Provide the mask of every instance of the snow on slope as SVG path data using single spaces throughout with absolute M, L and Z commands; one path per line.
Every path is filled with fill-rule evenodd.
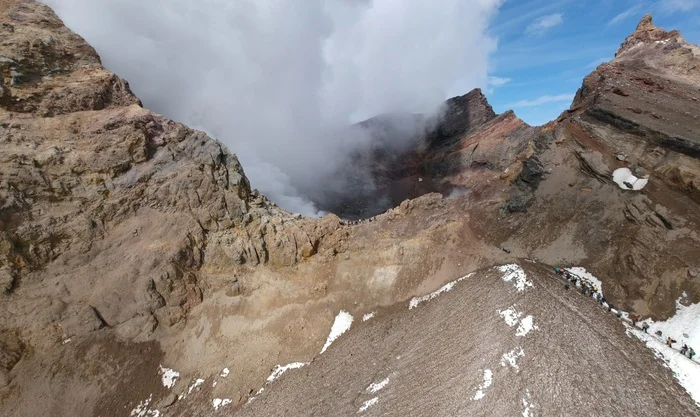
M 676 301 L 676 311 L 675 315 L 665 321 L 655 322 L 649 319 L 645 320 L 650 326 L 648 332 L 653 334 L 658 330 L 662 331 L 664 337 L 669 336 L 677 340 L 681 347 L 684 343 L 698 351 L 700 351 L 700 303 L 687 306 L 681 304 L 681 300 L 688 296 L 683 292 L 683 296 Z
M 604 296 L 602 282 L 596 277 L 589 272 L 583 267 L 573 267 L 564 269 L 574 274 L 589 281 L 593 284 L 598 286 L 601 296 Z
M 309 364 L 308 362 L 295 362 L 283 366 L 281 365 L 276 365 L 272 373 L 267 379 L 267 383 L 273 382 L 281 376 L 282 374 L 291 369 L 296 369 L 300 368 Z
M 331 344 L 340 336 L 347 331 L 351 327 L 353 320 L 353 316 L 346 312 L 341 310 L 336 317 L 333 324 L 329 335 L 325 344 L 322 349 L 320 353 L 324 353 Z
M 172 370 L 174 369 L 166 368 L 160 365 L 159 370 L 161 374 L 163 386 L 169 389 L 174 387 L 175 384 L 180 375 L 179 372 Z
M 637 191 L 642 189 L 648 183 L 648 179 L 643 178 L 639 178 L 633 175 L 631 171 L 627 168 L 619 168 L 613 172 L 613 178 L 614 182 L 618 184 L 619 187 L 625 190 L 633 190 Z
M 369 385 L 365 390 L 371 393 L 375 393 L 379 391 L 385 387 L 389 382 L 389 377 L 388 377 L 383 380 L 377 383 L 373 383 Z
M 648 348 L 652 350 L 657 358 L 662 359 L 671 370 L 678 381 L 691 396 L 698 406 L 700 406 L 700 364 L 691 360 L 674 349 L 669 347 L 655 337 L 636 328 L 627 325 L 627 331 L 631 333 L 644 342 Z
M 517 325 L 516 336 L 526 336 L 529 332 L 539 328 L 534 323 L 534 319 L 532 315 L 529 315 L 521 319 L 524 313 L 517 311 L 513 305 L 507 309 L 503 310 L 497 310 L 498 314 L 503 318 L 506 324 L 510 327 Z
M 358 410 L 358 413 L 361 413 L 365 411 L 374 405 L 379 401 L 378 397 L 374 397 L 369 400 L 365 401 L 362 405 Z
M 484 381 L 479 387 L 472 400 L 479 400 L 485 397 L 485 393 L 486 389 L 492 385 L 493 379 L 493 372 L 489 369 L 485 369 L 483 375 Z
M 439 289 L 429 294 L 420 297 L 416 297 L 412 298 L 409 304 L 409 310 L 416 308 L 420 304 L 424 302 L 429 301 L 435 298 L 444 293 L 452 290 L 455 284 L 459 282 L 472 276 L 474 273 L 470 273 L 454 281 L 448 283 Z
M 502 278 L 504 282 L 509 282 L 513 281 L 513 283 L 517 291 L 520 292 L 524 291 L 529 288 L 533 287 L 532 281 L 528 280 L 526 275 L 523 269 L 519 265 L 515 264 L 510 264 L 497 267 L 497 268 L 503 274 Z

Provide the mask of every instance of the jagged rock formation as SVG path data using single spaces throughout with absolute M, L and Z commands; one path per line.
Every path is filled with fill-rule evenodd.
M 478 185 L 482 179 L 474 181 L 482 167 L 494 171 L 503 170 L 514 164 L 516 171 L 528 147 L 528 142 L 540 130 L 525 124 L 510 111 L 497 116 L 480 89 L 475 89 L 465 95 L 448 99 L 437 116 L 428 117 L 419 115 L 388 115 L 377 117 L 361 123 L 359 127 L 368 131 L 374 140 L 372 146 L 354 155 L 349 164 L 338 171 L 340 177 L 357 176 L 348 180 L 350 192 L 344 188 L 331 198 L 321 199 L 321 208 L 350 219 L 371 217 L 399 204 L 406 199 L 412 199 L 431 192 L 438 192 L 446 196 L 463 194 L 465 187 Z M 399 149 L 395 147 L 396 142 L 403 144 Z
M 211 138 L 143 108 L 124 80 L 102 68 L 97 53 L 62 24 L 49 8 L 32 0 L 0 0 L 0 231 L 0 407 L 3 415 L 111 415 L 132 410 L 152 396 L 152 407 L 186 415 L 215 398 L 231 398 L 235 411 L 260 387 L 275 364 L 312 360 L 321 347 L 336 312 L 343 307 L 355 315 L 423 294 L 464 273 L 521 256 L 552 264 L 584 264 L 602 278 L 616 306 L 661 318 L 673 312 L 675 299 L 685 290 L 691 303 L 700 301 L 700 287 L 692 273 L 700 256 L 697 141 L 698 51 L 675 33 L 653 28 L 646 19 L 622 47 L 616 59 L 587 77 L 570 111 L 544 127 L 528 127 L 511 112 L 496 116 L 479 90 L 449 101 L 445 118 L 400 159 L 379 159 L 376 176 L 405 185 L 389 201 L 397 206 L 360 226 L 350 226 L 333 214 L 314 220 L 285 212 L 250 187 L 237 158 Z M 194 378 L 216 375 L 226 366 L 231 373 L 203 391 L 212 397 L 181 403 L 172 393 L 185 392 Z M 622 166 L 650 176 L 648 185 L 640 193 L 621 189 L 611 180 L 612 171 Z M 158 374 L 161 364 L 181 372 L 172 392 L 164 387 Z M 430 193 L 398 205 L 398 200 L 433 191 L 452 194 L 453 199 Z

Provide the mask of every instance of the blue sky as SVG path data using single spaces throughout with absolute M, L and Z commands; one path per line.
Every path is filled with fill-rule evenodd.
M 570 105 L 573 96 L 585 77 L 600 63 L 612 59 L 616 50 L 627 35 L 633 32 L 641 17 L 647 13 L 653 13 L 655 25 L 669 30 L 678 29 L 687 41 L 700 44 L 700 0 L 662 0 L 650 1 L 628 0 L 506 0 L 491 26 L 490 32 L 498 41 L 498 47 L 490 62 L 491 86 L 486 88 L 487 97 L 496 112 L 501 113 L 512 108 L 520 118 L 533 125 L 540 125 L 555 118 Z

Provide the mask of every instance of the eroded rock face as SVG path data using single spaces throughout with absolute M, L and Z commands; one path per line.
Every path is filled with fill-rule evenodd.
M 369 218 L 398 205 L 404 200 L 415 198 L 427 193 L 437 192 L 449 197 L 456 188 L 465 187 L 472 173 L 477 170 L 488 170 L 499 173 L 517 160 L 523 160 L 530 140 L 536 136 L 537 129 L 528 126 L 511 111 L 497 116 L 480 89 L 475 89 L 465 95 L 452 98 L 446 101 L 437 115 L 430 118 L 422 115 L 389 115 L 379 116 L 361 123 L 357 127 L 367 130 L 374 140 L 370 147 L 353 156 L 350 164 L 339 169 L 337 175 L 344 178 L 337 194 L 320 200 L 320 208 L 350 219 Z
M 646 314 L 665 316 L 673 313 L 675 301 L 685 289 L 697 301 L 697 282 L 685 278 L 685 271 L 696 264 L 700 251 L 698 204 L 700 200 L 699 123 L 700 49 L 684 41 L 677 31 L 668 32 L 654 26 L 650 16 L 645 16 L 636 31 L 625 40 L 613 61 L 601 65 L 585 79 L 569 111 L 563 113 L 558 120 L 545 126 L 542 147 L 535 147 L 535 155 L 546 169 L 526 215 L 512 217 L 506 220 L 513 223 L 512 234 L 506 233 L 508 243 L 526 248 L 524 253 L 543 257 L 547 262 L 568 264 L 584 262 L 594 265 L 613 282 L 614 290 L 609 293 L 627 308 Z M 613 173 L 622 167 L 648 183 L 643 187 L 627 187 L 623 190 L 614 190 Z
M 313 255 L 342 252 L 342 239 L 334 235 L 341 225 L 334 215 L 317 222 L 288 214 L 252 189 L 236 157 L 215 140 L 143 108 L 130 90 L 127 82 L 103 69 L 95 52 L 81 38 L 68 30 L 47 6 L 31 1 L 2 1 L 0 9 L 2 56 L 0 60 L 0 141 L 3 150 L 0 160 L 0 250 L 1 328 L 33 350 L 35 360 L 59 363 L 72 345 L 105 330 L 130 343 L 148 342 L 177 325 L 183 325 L 189 312 L 202 302 L 207 292 L 222 285 L 203 273 L 262 265 L 288 268 Z M 3 361 L 3 382 L 9 382 L 15 376 Z
M 686 291 L 690 302 L 700 302 L 700 289 L 693 274 L 699 258 L 697 124 L 692 124 L 697 102 L 689 85 L 697 85 L 696 48 L 677 39 L 678 48 L 655 43 L 666 35 L 645 24 L 631 46 L 587 77 L 570 111 L 544 127 L 529 127 L 511 112 L 496 116 L 479 90 L 449 101 L 444 123 L 430 139 L 405 152 L 411 157 L 379 170 L 390 185 L 402 184 L 390 210 L 355 226 L 332 214 L 316 220 L 287 213 L 251 188 L 236 157 L 215 140 L 141 107 L 125 81 L 103 69 L 93 49 L 62 25 L 50 9 L 34 1 L 0 0 L 0 146 L 0 344 L 8 354 L 0 359 L 2 415 L 105 415 L 112 410 L 133 410 L 152 395 L 152 404 L 166 404 L 175 414 L 191 415 L 192 404 L 210 409 L 212 398 L 232 398 L 233 407 L 246 403 L 276 364 L 312 360 L 320 349 L 337 310 L 345 309 L 356 315 L 431 291 L 467 272 L 522 256 L 561 266 L 584 265 L 603 280 L 608 298 L 620 307 L 659 318 L 672 313 L 679 293 Z M 621 190 L 612 180 L 612 172 L 620 166 L 649 173 L 649 184 L 639 191 Z M 200 377 L 210 378 L 195 403 L 171 402 L 173 392 L 186 393 L 190 382 Z M 163 387 L 159 374 L 160 365 L 178 369 L 180 377 L 171 391 Z M 232 375 L 210 381 L 226 366 Z

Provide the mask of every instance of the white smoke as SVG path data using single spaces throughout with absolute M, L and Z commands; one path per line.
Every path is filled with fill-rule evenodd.
M 168 0 L 45 0 L 72 29 L 94 46 L 108 69 L 127 79 L 146 107 L 189 125 L 204 130 L 221 140 L 239 157 L 253 186 L 288 210 L 316 215 L 316 208 L 300 191 L 330 186 L 323 179 L 343 162 L 346 154 L 369 139 L 341 133 L 348 124 L 385 112 L 431 112 L 446 98 L 447 91 L 456 84 L 478 87 L 486 85 L 488 56 L 496 46 L 485 30 L 503 0 Z

